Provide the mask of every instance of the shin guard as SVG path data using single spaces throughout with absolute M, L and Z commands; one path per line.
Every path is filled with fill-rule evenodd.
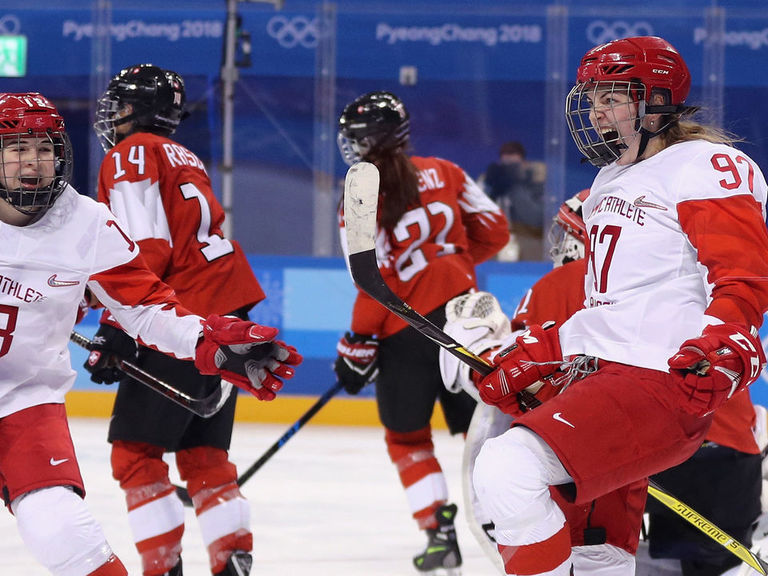
M 200 447 L 177 452 L 177 462 L 182 479 L 186 480 L 189 493 L 192 499 L 204 542 L 208 550 L 211 570 L 215 575 L 224 570 L 231 555 L 236 551 L 250 552 L 252 548 L 252 535 L 250 531 L 250 507 L 237 486 L 237 475 L 235 466 L 230 462 L 226 451 L 209 447 Z
M 181 554 L 181 541 L 184 530 L 184 510 L 183 505 L 176 495 L 175 490 L 168 477 L 168 467 L 162 459 L 163 449 L 149 444 L 126 442 L 113 442 L 112 461 L 113 475 L 125 493 L 128 510 L 128 518 L 136 548 L 141 556 L 144 576 L 152 576 L 164 574 L 177 565 Z
M 385 440 L 391 461 L 395 465 L 406 494 L 411 512 L 420 529 L 436 529 L 435 511 L 447 501 L 448 493 L 446 481 L 442 470 L 435 456 L 431 435 L 431 428 L 428 426 L 413 432 L 403 433 L 386 430 Z

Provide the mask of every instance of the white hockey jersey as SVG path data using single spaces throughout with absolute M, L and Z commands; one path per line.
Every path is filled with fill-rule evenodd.
M 0 418 L 31 406 L 47 403 L 61 403 L 74 382 L 76 373 L 71 366 L 68 348 L 69 338 L 87 282 L 94 295 L 109 308 L 131 336 L 140 335 L 144 343 L 183 358 L 193 358 L 202 319 L 179 307 L 172 291 L 147 269 L 136 245 L 124 232 L 108 208 L 68 187 L 48 212 L 38 222 L 20 228 L 0 222 L 0 369 Z
M 748 156 L 731 147 L 699 140 L 675 144 L 646 160 L 627 166 L 611 165 L 601 169 L 584 204 L 584 218 L 589 237 L 587 273 L 585 279 L 585 308 L 573 315 L 559 330 L 564 355 L 585 354 L 629 365 L 668 371 L 667 360 L 676 353 L 684 340 L 698 336 L 706 325 L 730 322 L 759 327 L 768 302 L 768 236 L 765 224 L 766 182 L 759 168 Z

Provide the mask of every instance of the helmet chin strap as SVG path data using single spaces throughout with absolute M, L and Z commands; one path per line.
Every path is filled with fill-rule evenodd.
M 636 158 L 640 158 L 644 153 L 651 138 L 657 137 L 667 131 L 671 126 L 674 121 L 668 121 L 656 130 L 646 128 L 642 126 L 642 119 L 649 114 L 660 115 L 660 120 L 664 114 L 680 114 L 690 109 L 681 106 L 663 105 L 647 105 L 645 101 L 640 101 L 638 108 L 638 117 L 636 121 L 636 131 L 640 134 L 641 138 Z M 656 121 L 650 121 L 650 126 L 652 129 Z M 690 110 L 695 111 L 692 107 Z
M 657 131 L 649 130 L 643 127 L 639 127 L 639 133 L 641 137 L 637 155 L 639 159 L 644 153 L 651 138 L 656 137 L 667 131 L 667 129 L 671 126 L 671 122 L 668 122 Z M 653 126 L 654 122 L 649 123 Z

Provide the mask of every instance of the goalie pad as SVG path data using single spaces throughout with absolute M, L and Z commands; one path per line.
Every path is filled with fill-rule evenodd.
M 498 552 L 494 538 L 493 523 L 489 515 L 483 508 L 474 489 L 473 476 L 475 460 L 486 440 L 499 436 L 510 429 L 513 418 L 493 406 L 487 405 L 481 402 L 477 404 L 465 438 L 461 472 L 462 482 L 462 490 L 466 519 L 470 530 L 486 556 L 494 565 L 500 574 L 506 574 L 501 557 Z
M 511 334 L 510 321 L 501 309 L 500 304 L 493 294 L 486 292 L 474 292 L 455 297 L 445 304 L 446 322 L 444 331 L 468 350 L 479 356 L 492 349 L 500 348 L 502 342 Z M 439 349 L 439 361 L 441 376 L 446 389 L 453 393 L 458 393 L 463 389 L 478 401 L 479 396 L 471 377 L 471 368 L 443 347 Z

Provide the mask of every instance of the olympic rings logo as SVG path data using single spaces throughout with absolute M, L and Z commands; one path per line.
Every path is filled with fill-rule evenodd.
M 20 21 L 17 16 L 10 14 L 6 14 L 0 18 L 0 35 L 18 35 L 21 29 L 21 25 Z
M 637 21 L 633 23 L 620 20 L 609 22 L 601 20 L 592 21 L 587 27 L 586 32 L 587 39 L 594 45 L 601 45 L 616 39 L 634 36 L 654 36 L 653 28 L 649 22 L 645 21 Z
M 283 16 L 274 16 L 267 22 L 267 31 L 270 36 L 276 39 L 280 46 L 287 48 L 292 48 L 297 46 L 301 46 L 305 48 L 316 48 L 319 42 L 319 28 L 317 18 L 309 19 L 303 16 L 296 16 L 289 19 Z

